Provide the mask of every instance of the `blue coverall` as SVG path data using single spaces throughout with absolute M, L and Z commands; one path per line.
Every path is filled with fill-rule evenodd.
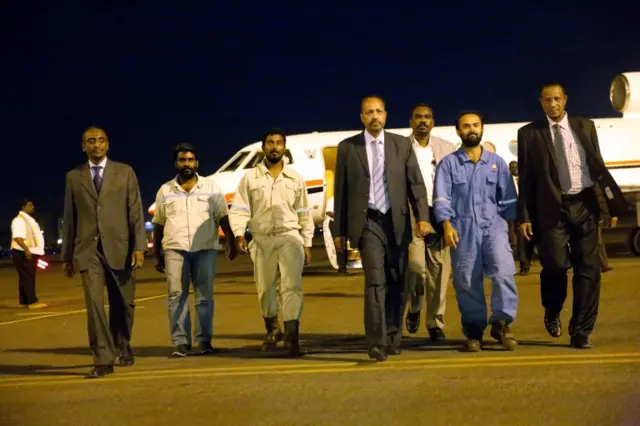
M 457 232 L 458 236 L 457 248 L 451 250 L 454 288 L 461 316 L 463 332 L 467 338 L 480 339 L 487 325 L 487 310 L 484 293 L 483 274 L 492 280 L 491 308 L 492 312 L 489 323 L 505 320 L 509 325 L 516 317 L 518 295 L 514 276 L 516 272 L 512 249 L 509 244 L 507 220 L 516 220 L 517 192 L 507 164 L 498 154 L 483 150 L 479 161 L 475 164 L 461 148 L 442 159 L 436 170 L 434 193 L 434 212 L 438 223 L 448 219 Z

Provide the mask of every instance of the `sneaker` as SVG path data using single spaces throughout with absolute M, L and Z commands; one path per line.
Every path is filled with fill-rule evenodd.
M 177 346 L 171 355 L 171 357 L 178 358 L 186 357 L 188 354 L 189 350 L 188 345 L 184 344 L 182 344 Z
M 211 344 L 210 342 L 204 342 L 199 344 L 200 349 L 200 353 L 201 355 L 205 355 L 214 353 L 214 349 Z

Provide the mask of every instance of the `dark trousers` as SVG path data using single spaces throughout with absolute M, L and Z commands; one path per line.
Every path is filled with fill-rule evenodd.
M 105 256 L 99 247 L 88 270 L 81 271 L 87 314 L 87 328 L 90 348 L 96 365 L 113 365 L 118 354 L 130 355 L 129 351 L 134 317 L 134 307 L 135 281 L 131 269 L 121 270 L 114 270 L 108 265 Z M 104 288 L 106 284 L 109 304 L 109 314 L 108 321 L 104 306 Z
M 561 212 L 561 219 L 555 228 L 538 233 L 537 247 L 539 251 L 542 268 L 541 275 L 541 291 L 542 303 L 547 313 L 553 316 L 560 313 L 567 296 L 567 271 L 572 265 L 574 270 L 573 283 L 573 312 L 568 331 L 572 335 L 589 335 L 593 330 L 598 313 L 601 277 L 600 260 L 598 250 L 597 226 L 596 217 L 598 208 L 595 193 L 591 190 L 586 190 L 577 195 L 563 197 Z
M 385 216 L 370 210 L 367 217 L 359 245 L 365 279 L 365 297 L 364 318 L 367 343 L 370 348 L 375 347 L 385 348 L 390 346 L 399 347 L 402 335 L 402 323 L 404 307 L 406 303 L 404 284 L 404 275 L 407 265 L 408 242 L 400 246 L 396 246 L 390 211 Z
M 28 305 L 36 303 L 38 299 L 36 296 L 35 284 L 38 255 L 32 255 L 30 259 L 26 258 L 24 251 L 12 249 L 11 252 L 12 260 L 18 274 L 19 280 L 18 284 L 19 288 L 19 303 L 22 305 Z
M 518 232 L 517 239 L 517 251 L 519 259 L 521 269 L 529 269 L 533 255 L 534 250 L 535 246 L 535 242 L 534 238 L 527 240 L 521 232 Z
M 342 272 L 347 270 L 347 259 L 348 253 L 346 247 L 341 250 L 337 250 L 336 253 L 337 260 L 338 266 L 338 272 Z

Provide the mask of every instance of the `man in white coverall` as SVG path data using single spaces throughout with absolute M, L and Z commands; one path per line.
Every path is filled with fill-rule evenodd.
M 299 343 L 299 324 L 303 303 L 301 280 L 303 267 L 311 261 L 310 251 L 314 230 L 304 179 L 299 173 L 282 161 L 286 146 L 286 136 L 281 129 L 272 129 L 265 133 L 262 140 L 262 148 L 265 154 L 265 160 L 244 175 L 239 184 L 230 209 L 229 218 L 240 254 L 249 252 L 254 265 L 254 277 L 267 333 L 262 347 L 263 351 L 273 350 L 283 336 L 278 323 L 277 274 L 279 268 L 281 274 L 282 313 L 284 321 L 284 345 L 290 356 L 302 356 Z M 247 225 L 253 238 L 248 244 L 244 236 Z

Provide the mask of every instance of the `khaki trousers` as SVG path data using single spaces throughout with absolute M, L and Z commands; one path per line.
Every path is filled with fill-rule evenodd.
M 303 304 L 303 297 L 301 281 L 304 264 L 304 251 L 302 238 L 297 230 L 272 236 L 266 235 L 254 235 L 249 245 L 249 252 L 254 265 L 254 278 L 256 283 L 258 298 L 263 316 L 267 318 L 277 316 L 280 307 L 277 284 L 277 274 L 279 269 L 281 275 L 280 292 L 282 300 L 282 316 L 284 321 L 295 320 L 300 320 Z
M 451 259 L 449 247 L 444 247 L 444 240 L 441 236 L 435 244 L 427 246 L 424 238 L 420 238 L 415 235 L 415 219 L 410 209 L 413 238 L 409 246 L 408 259 L 408 269 L 406 275 L 407 292 L 410 299 L 409 313 L 420 312 L 422 305 L 422 296 L 426 294 L 426 328 L 444 328 L 444 317 L 446 306 L 446 298 L 448 283 L 451 276 Z

